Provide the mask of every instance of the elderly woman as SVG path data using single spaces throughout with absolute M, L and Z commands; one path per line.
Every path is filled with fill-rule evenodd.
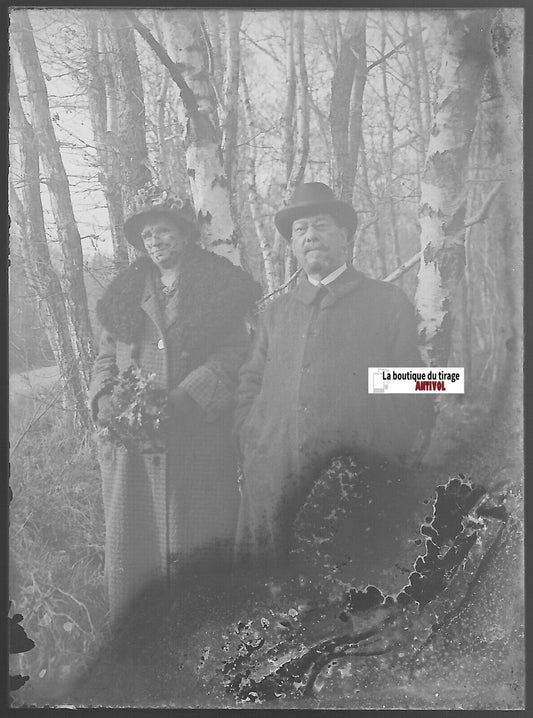
M 230 438 L 230 419 L 239 368 L 247 354 L 249 341 L 244 319 L 258 297 L 260 288 L 246 273 L 223 258 L 201 249 L 194 241 L 198 234 L 193 217 L 167 200 L 157 204 L 148 202 L 125 221 L 125 238 L 143 255 L 113 279 L 96 308 L 102 331 L 90 389 L 90 401 L 95 422 L 111 410 L 113 379 L 132 365 L 151 374 L 157 387 L 168 394 L 168 418 L 163 446 L 124 445 L 108 438 L 99 442 L 106 529 L 106 566 L 111 616 L 116 619 L 147 586 L 169 587 L 182 568 L 192 563 L 209 565 L 230 559 L 239 503 L 236 460 Z

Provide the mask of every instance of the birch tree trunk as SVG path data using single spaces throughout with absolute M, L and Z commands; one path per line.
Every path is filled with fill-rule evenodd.
M 295 115 L 296 119 L 295 130 L 296 137 L 293 162 L 287 183 L 286 194 L 286 199 L 292 197 L 295 187 L 303 181 L 309 153 L 309 132 L 310 112 L 308 79 L 305 55 L 305 15 L 303 11 L 298 11 L 294 20 L 294 29 L 295 41 L 294 56 L 296 79 L 296 100 Z
M 74 215 L 71 201 L 69 184 L 51 119 L 47 91 L 28 13 L 23 9 L 18 9 L 12 16 L 13 41 L 19 55 L 21 66 L 24 72 L 28 90 L 28 100 L 31 111 L 32 123 L 46 174 L 52 209 L 63 256 L 63 274 L 62 278 L 69 329 L 75 357 L 79 364 L 85 392 L 88 388 L 93 355 L 93 336 L 89 319 L 88 306 L 83 274 L 83 257 L 80 236 Z
M 255 145 L 255 126 L 246 77 L 242 70 L 241 82 L 243 93 L 243 100 L 247 134 L 249 138 L 247 146 L 248 158 L 247 187 L 250 210 L 259 242 L 268 292 L 273 291 L 277 284 L 277 279 L 273 259 L 273 252 L 271 244 L 266 234 L 261 203 L 257 190 L 256 181 L 256 167 L 257 153 Z
M 135 43 L 135 33 L 123 12 L 113 11 L 107 14 L 107 31 L 112 57 L 118 115 L 114 140 L 119 159 L 123 206 L 126 214 L 133 210 L 133 199 L 138 191 L 152 179 L 149 167 L 146 139 L 144 94 L 138 58 Z
M 237 147 L 238 125 L 239 90 L 240 56 L 239 36 L 243 13 L 239 10 L 225 10 L 226 38 L 226 67 L 224 81 L 224 94 L 223 98 L 224 106 L 222 145 L 222 151 L 224 159 L 224 170 L 229 183 L 230 203 L 234 221 L 237 221 L 235 170 L 237 166 Z
M 296 104 L 295 111 L 296 121 L 295 125 L 296 135 L 293 160 L 285 192 L 285 202 L 287 203 L 293 195 L 295 187 L 303 181 L 309 153 L 309 135 L 310 113 L 308 79 L 305 55 L 305 14 L 301 10 L 296 13 L 294 20 L 294 34 L 295 40 L 294 57 L 296 80 Z M 287 245 L 285 259 L 285 282 L 293 275 L 297 268 L 297 263 L 289 245 Z
M 294 114 L 296 102 L 296 78 L 294 52 L 294 11 L 290 10 L 287 13 L 287 22 L 285 42 L 285 103 L 282 122 L 283 132 L 283 155 L 285 159 L 285 166 L 286 182 L 288 183 L 294 160 Z
M 114 258 L 118 265 L 128 264 L 128 246 L 122 232 L 124 217 L 120 171 L 118 163 L 114 158 L 116 150 L 109 141 L 110 133 L 108 126 L 108 94 L 105 71 L 106 62 L 102 62 L 102 46 L 99 27 L 102 22 L 102 16 L 94 10 L 87 12 L 85 22 L 88 41 L 86 51 L 86 63 L 88 74 L 87 97 L 96 150 L 96 155 L 99 171 L 98 175 L 104 191 L 109 216 Z
M 296 96 L 296 83 L 294 25 L 294 18 L 295 12 L 291 9 L 286 12 L 283 19 L 286 19 L 285 32 L 285 93 L 282 120 L 282 153 L 285 163 L 285 184 L 283 190 L 283 198 L 288 199 L 286 191 L 294 164 L 295 154 L 295 118 Z M 277 283 L 284 283 L 286 276 L 286 268 L 289 267 L 289 272 L 294 263 L 292 253 L 285 240 L 275 228 L 273 245 L 277 278 Z
M 329 116 L 333 151 L 333 176 L 332 181 L 334 192 L 339 199 L 350 203 L 352 202 L 362 125 L 362 104 L 366 75 L 366 12 L 350 12 L 340 46 L 339 56 L 332 79 L 330 112 Z
M 334 63 L 337 63 L 339 58 L 339 47 L 342 37 L 338 11 L 333 11 L 328 13 L 330 36 L 331 34 L 331 55 Z
M 420 193 L 421 175 L 426 153 L 426 127 L 424 120 L 423 108 L 426 101 L 423 88 L 427 87 L 428 81 L 424 75 L 427 71 L 427 66 L 424 66 L 420 60 L 420 48 L 422 43 L 419 30 L 412 34 L 407 15 L 404 20 L 404 39 L 406 43 L 407 55 L 411 71 L 410 94 L 412 111 L 415 119 L 417 139 L 416 143 L 417 155 L 416 169 L 417 181 L 417 192 Z
M 498 10 L 491 29 L 492 66 L 501 98 L 492 128 L 499 141 L 490 145 L 498 155 L 504 181 L 504 193 L 500 203 L 500 231 L 497 237 L 501 245 L 504 259 L 504 280 L 502 288 L 507 306 L 507 330 L 505 336 L 505 357 L 499 376 L 500 382 L 493 401 L 493 410 L 499 414 L 502 421 L 502 430 L 516 434 L 517 428 L 522 425 L 523 385 L 523 237 L 522 229 L 523 201 L 522 169 L 523 165 L 523 119 L 522 114 L 524 35 L 524 9 L 506 8 Z
M 395 147 L 394 143 L 395 133 L 395 123 L 389 95 L 387 63 L 385 59 L 381 64 L 381 69 L 383 98 L 385 114 L 387 149 L 385 160 L 386 177 L 385 178 L 385 193 L 389 211 L 390 230 L 392 238 L 392 244 L 394 252 L 394 262 L 397 267 L 401 265 L 401 260 L 396 213 L 396 208 L 394 202 L 394 190 L 393 186 L 394 164 L 394 157 Z M 382 14 L 381 23 L 381 54 L 383 58 L 386 54 L 386 39 L 387 35 L 385 18 Z M 403 282 L 400 277 L 400 284 Z
M 86 400 L 84 376 L 74 354 L 61 283 L 52 264 L 46 237 L 40 189 L 40 168 L 38 146 L 34 131 L 24 114 L 14 76 L 12 76 L 10 96 L 11 130 L 19 148 L 21 171 L 21 199 L 13 183 L 10 190 L 10 215 L 19 229 L 21 249 L 24 262 L 23 273 L 39 300 L 39 312 L 56 361 L 75 409 L 75 417 L 79 426 L 87 429 L 90 425 L 90 418 Z
M 168 150 L 166 136 L 166 108 L 169 84 L 169 77 L 165 71 L 156 100 L 157 108 L 157 118 L 156 127 L 158 144 L 159 164 L 159 182 L 162 187 L 168 187 L 172 186 L 172 181 L 169 169 L 167 154 Z
M 351 195 L 346 199 L 350 204 L 354 202 L 355 181 L 363 130 L 363 100 L 367 77 L 366 34 L 366 12 L 360 22 L 359 32 L 357 38 L 356 60 L 350 106 L 349 139 L 349 168 L 350 172 L 347 176 L 347 190 L 351 183 Z
M 116 182 L 117 196 L 113 199 L 121 205 L 113 204 L 113 221 L 117 221 L 117 232 L 121 238 L 119 242 L 125 247 L 120 253 L 121 258 L 123 250 L 129 259 L 131 253 L 122 231 L 124 219 L 124 204 L 122 195 L 121 170 L 121 164 L 119 148 L 117 143 L 118 129 L 119 105 L 117 86 L 113 57 L 112 44 L 104 22 L 98 33 L 98 46 L 102 51 L 102 60 L 100 67 L 104 80 L 106 95 L 106 127 L 105 142 L 108 152 L 107 156 L 109 163 L 110 182 Z
M 179 87 L 182 101 L 177 109 L 179 119 L 184 129 L 184 141 L 187 169 L 193 202 L 200 227 L 202 244 L 208 249 L 228 258 L 236 265 L 240 264 L 237 230 L 231 213 L 229 183 L 225 172 L 217 112 L 206 60 L 205 45 L 200 15 L 197 10 L 161 10 L 163 32 L 169 53 L 156 41 L 132 12 L 128 14 L 135 28 L 150 45 L 169 70 L 173 80 Z
M 431 123 L 431 100 L 430 91 L 429 72 L 426 54 L 426 50 L 423 38 L 423 29 L 419 11 L 415 11 L 414 14 L 417 39 L 415 43 L 416 48 L 421 70 L 420 80 L 422 105 L 424 118 L 424 126 L 427 133 Z
M 371 265 L 374 269 L 374 276 L 382 279 L 387 276 L 387 257 L 386 248 L 381 226 L 380 212 L 374 201 L 368 175 L 368 169 L 367 154 L 363 138 L 361 138 L 361 176 L 364 194 L 367 203 L 372 212 L 373 218 L 368 225 L 368 229 L 371 229 L 374 239 L 371 254 Z M 356 262 L 360 246 L 364 240 L 364 235 L 367 228 L 363 225 L 359 226 L 354 240 L 353 255 L 353 261 Z
M 222 96 L 224 81 L 224 67 L 222 45 L 220 34 L 221 14 L 225 11 L 214 8 L 204 12 L 204 20 L 208 32 L 211 45 L 211 54 L 210 72 L 212 80 L 217 96 Z
M 168 188 L 187 187 L 188 181 L 186 173 L 184 151 L 182 139 L 183 132 L 178 122 L 171 98 L 172 87 L 169 72 L 162 64 L 158 74 L 159 90 L 156 100 L 156 125 L 158 160 L 158 182 L 161 187 Z M 164 38 L 160 22 L 160 15 L 157 9 L 153 9 L 152 16 L 156 38 L 159 44 L 164 44 Z
M 446 11 L 446 40 L 442 55 L 438 81 L 440 87 L 421 188 L 419 215 L 422 251 L 416 296 L 423 360 L 426 365 L 446 365 L 450 349 L 450 339 L 453 316 L 452 301 L 464 271 L 465 255 L 464 244 L 466 199 L 465 190 L 470 142 L 475 123 L 482 83 L 489 59 L 488 33 L 494 10 L 469 10 L 465 11 Z

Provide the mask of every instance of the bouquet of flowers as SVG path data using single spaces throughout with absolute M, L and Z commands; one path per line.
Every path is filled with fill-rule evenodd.
M 168 418 L 167 405 L 167 392 L 155 385 L 155 376 L 133 365 L 111 380 L 106 384 L 111 401 L 106 403 L 98 415 L 99 429 L 98 436 L 116 441 L 126 447 L 134 445 L 154 448 L 164 443 L 164 428 Z

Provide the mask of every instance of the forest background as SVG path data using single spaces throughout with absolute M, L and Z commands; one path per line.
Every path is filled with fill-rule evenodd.
M 29 634 L 37 637 L 37 648 L 20 657 L 20 670 L 33 677 L 24 690 L 30 698 L 71 674 L 105 633 L 106 608 L 103 581 L 103 520 L 98 473 L 86 396 L 98 331 L 93 308 L 108 280 L 133 257 L 121 230 L 136 193 L 150 182 L 190 198 L 200 222 L 203 245 L 241 265 L 262 283 L 265 297 L 294 285 L 296 267 L 290 249 L 274 229 L 273 217 L 301 181 L 324 181 L 357 210 L 359 221 L 353 248 L 354 266 L 374 277 L 394 282 L 404 289 L 417 308 L 421 351 L 426 365 L 465 366 L 466 395 L 439 400 L 419 453 L 425 463 L 450 473 L 478 434 L 490 445 L 496 432 L 515 457 L 503 472 L 490 465 L 495 487 L 520 478 L 522 317 L 522 152 L 521 135 L 523 12 L 519 9 L 430 10 L 124 10 L 19 8 L 11 10 L 10 147 L 10 369 L 14 374 L 10 395 L 12 600 Z M 23 381 L 44 369 L 53 367 L 54 385 L 22 391 Z

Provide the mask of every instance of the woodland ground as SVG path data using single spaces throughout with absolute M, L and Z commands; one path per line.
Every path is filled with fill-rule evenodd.
M 13 392 L 10 410 L 12 499 L 10 514 L 10 598 L 13 602 L 11 613 L 22 613 L 22 626 L 37 645 L 31 651 L 12 657 L 11 672 L 30 676 L 28 683 L 14 695 L 14 705 L 42 705 L 87 664 L 90 655 L 107 640 L 105 591 L 103 578 L 104 530 L 98 467 L 93 443 L 90 436 L 83 439 L 72 430 L 58 400 L 57 384 L 47 389 L 41 388 L 33 398 Z M 520 658 L 519 637 L 509 671 L 518 677 L 495 690 L 494 662 L 490 652 L 456 665 L 451 662 L 445 680 L 440 667 L 446 661 L 441 657 L 418 682 L 400 675 L 397 669 L 390 671 L 390 680 L 381 678 L 378 683 L 370 681 L 361 695 L 352 691 L 329 705 L 327 689 L 320 706 L 288 703 L 283 707 L 440 708 L 519 708 L 523 667 Z M 443 407 L 434 441 L 428 453 L 428 486 L 445 482 L 449 475 L 461 471 L 489 488 L 519 471 L 520 461 L 514 467 L 504 462 L 496 446 L 493 457 L 485 451 L 482 462 L 471 451 L 487 420 L 481 407 L 474 409 L 455 400 Z M 162 705 L 153 693 L 149 705 Z
M 22 626 L 37 645 L 32 651 L 11 657 L 11 672 L 31 676 L 25 691 L 31 702 L 51 685 L 66 679 L 74 669 L 82 665 L 88 650 L 104 633 L 106 606 L 103 581 L 104 527 L 98 467 L 92 441 L 79 438 L 69 425 L 68 418 L 59 401 L 60 389 L 55 381 L 55 367 L 31 373 L 31 384 L 39 386 L 33 397 L 29 396 L 27 377 L 18 376 L 11 381 L 10 420 L 10 484 L 13 494 L 10 509 L 10 587 L 11 613 L 21 613 L 24 618 Z

